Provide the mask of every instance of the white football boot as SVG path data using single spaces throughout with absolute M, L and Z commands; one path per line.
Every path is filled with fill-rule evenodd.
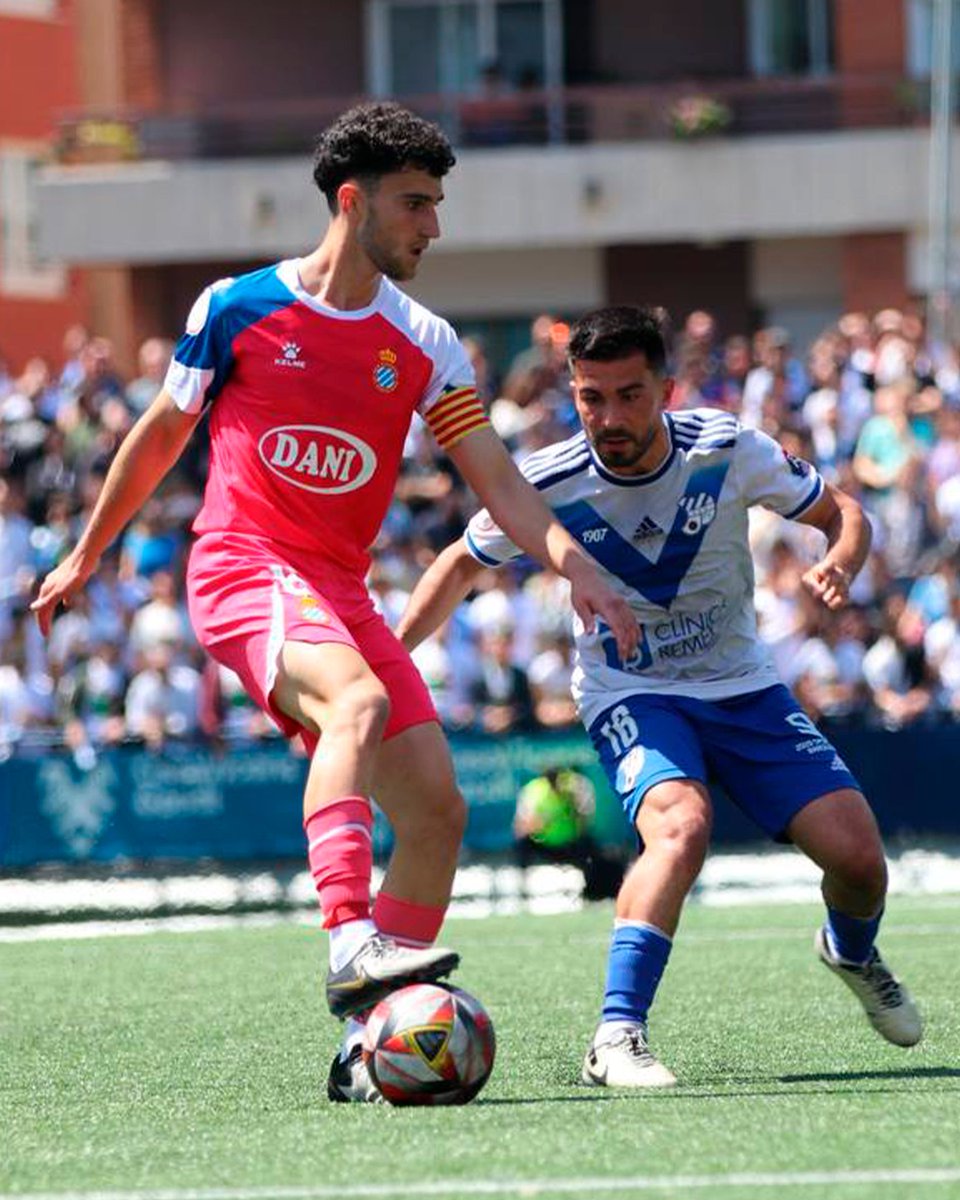
M 864 964 L 853 964 L 834 956 L 829 947 L 824 929 L 820 927 L 815 936 L 815 949 L 821 961 L 844 981 L 860 1002 L 873 1028 L 889 1042 L 902 1047 L 917 1045 L 922 1036 L 922 1021 L 918 1010 L 907 990 L 886 966 L 875 946 Z
M 582 1080 L 584 1084 L 597 1087 L 662 1088 L 676 1086 L 676 1077 L 649 1051 L 646 1029 L 642 1024 L 620 1026 L 592 1044 L 585 1057 L 582 1070 Z

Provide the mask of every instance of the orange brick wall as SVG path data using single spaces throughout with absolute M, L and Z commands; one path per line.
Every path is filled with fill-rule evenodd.
M 856 310 L 871 313 L 883 307 L 903 307 L 909 300 L 906 272 L 906 238 L 902 232 L 887 233 L 853 234 L 842 238 L 842 279 L 844 306 L 847 311 Z
M 904 70 L 905 22 L 903 0 L 835 0 L 835 25 L 836 59 L 838 72 L 847 71 L 868 73 L 898 72 Z
M 125 0 L 121 13 L 121 42 L 123 62 L 123 88 L 125 102 L 132 108 L 143 111 L 151 111 L 160 108 L 163 102 L 163 87 L 158 29 L 159 18 L 157 0 Z
M 897 83 L 905 72 L 905 36 L 904 0 L 835 0 L 835 19 L 834 26 L 837 70 L 841 79 L 840 93 L 845 122 L 861 127 L 884 127 L 899 124 L 901 117 Z
M 49 142 L 53 136 L 60 111 L 78 106 L 81 100 L 77 56 L 73 0 L 60 0 L 56 18 L 51 21 L 0 16 L 0 143 Z M 33 299 L 4 293 L 0 284 L 0 353 L 13 371 L 18 371 L 29 357 L 38 353 L 58 363 L 66 326 L 86 318 L 87 290 L 83 272 L 70 272 L 64 295 L 54 300 Z

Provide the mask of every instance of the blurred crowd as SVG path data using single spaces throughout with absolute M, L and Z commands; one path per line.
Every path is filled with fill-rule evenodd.
M 721 340 L 712 314 L 695 311 L 673 335 L 674 408 L 716 405 L 769 433 L 863 503 L 874 528 L 874 548 L 845 611 L 830 615 L 805 595 L 799 577 L 822 550 L 822 534 L 756 509 L 750 526 L 756 564 L 759 629 L 782 673 L 814 720 L 867 722 L 892 728 L 960 718 L 960 367 L 954 347 L 929 345 L 920 317 L 889 308 L 874 315 L 846 313 L 802 352 L 781 327 Z M 96 500 L 113 453 L 162 385 L 173 343 L 158 336 L 142 344 L 137 378 L 123 378 L 108 340 L 76 326 L 67 331 L 59 364 L 33 358 L 14 376 L 0 363 L 0 754 L 65 743 L 81 759 L 105 745 L 134 742 L 157 748 L 170 739 L 254 740 L 277 736 L 274 726 L 250 704 L 237 678 L 207 658 L 192 636 L 185 608 L 183 580 L 190 524 L 200 504 L 207 457 L 204 425 L 160 490 L 111 547 L 83 595 L 59 615 L 45 644 L 27 611 L 37 584 L 74 543 Z M 570 684 L 572 651 L 566 581 L 526 561 L 483 576 L 473 597 L 414 655 L 448 728 L 497 732 L 575 726 Z M 461 533 L 476 504 L 418 420 L 410 431 L 395 499 L 374 552 L 369 587 L 388 622 L 394 625 L 416 580 L 436 553 Z M 508 364 L 489 364 L 480 341 L 465 339 L 492 422 L 517 460 L 577 430 L 566 360 L 568 325 L 552 313 L 534 318 L 529 347 Z

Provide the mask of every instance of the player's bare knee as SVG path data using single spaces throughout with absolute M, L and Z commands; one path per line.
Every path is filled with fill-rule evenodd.
M 710 833 L 710 824 L 707 815 L 697 809 L 677 814 L 666 823 L 661 837 L 663 849 L 676 861 L 677 867 L 692 876 L 698 874 L 703 865 L 708 849 Z
M 388 696 L 378 680 L 364 678 L 353 682 L 346 686 L 329 706 L 329 713 L 324 732 L 327 736 L 349 735 L 360 744 L 373 746 L 379 744 L 390 716 L 390 704 Z
M 445 836 L 459 847 L 463 839 L 467 822 L 467 808 L 465 800 L 458 789 L 454 789 L 442 808 L 441 820 Z
M 676 871 L 686 873 L 692 880 L 699 871 L 707 854 L 711 829 L 711 814 L 708 800 L 695 788 L 684 781 L 671 781 L 652 791 L 640 811 L 638 819 L 638 830 L 647 847 L 670 859 Z
M 661 802 L 656 813 L 651 813 L 648 819 L 640 823 L 640 832 L 649 850 L 670 860 L 672 871 L 687 876 L 692 881 L 700 871 L 708 850 L 711 827 L 710 811 L 697 795 L 681 795 L 666 803 Z
M 863 898 L 864 902 L 869 905 L 879 905 L 885 896 L 887 887 L 887 868 L 885 858 L 881 847 L 872 845 L 862 846 L 856 845 L 849 848 L 842 861 L 832 872 L 834 877 L 848 893 L 853 893 Z

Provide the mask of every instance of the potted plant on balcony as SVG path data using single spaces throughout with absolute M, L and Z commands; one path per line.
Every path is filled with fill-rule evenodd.
M 670 107 L 668 113 L 671 128 L 675 137 L 686 140 L 698 138 L 719 133 L 728 128 L 732 120 L 732 113 L 729 107 L 721 101 L 707 95 L 696 94 L 682 97 L 674 102 Z

